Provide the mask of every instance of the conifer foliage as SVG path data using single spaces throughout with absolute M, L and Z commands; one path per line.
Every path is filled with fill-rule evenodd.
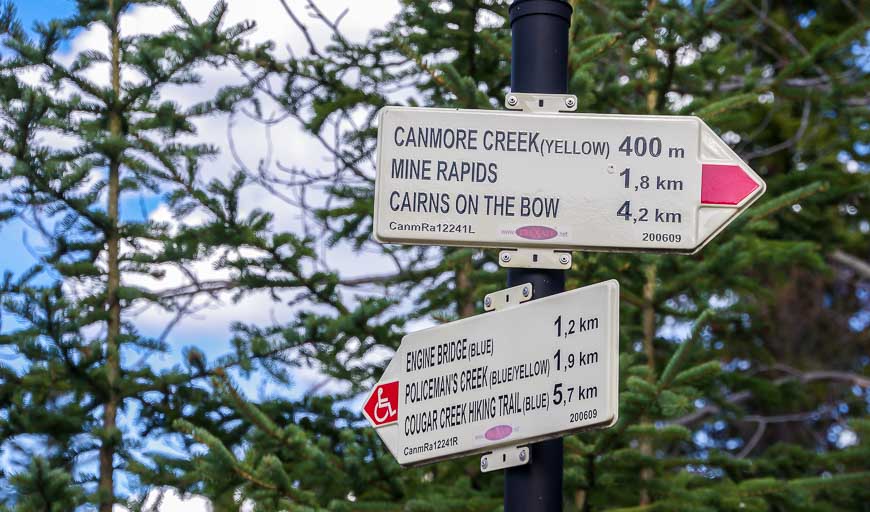
M 4 475 L 10 510 L 65 510 L 92 503 L 107 512 L 118 500 L 118 471 L 147 486 L 169 486 L 206 495 L 217 510 L 500 511 L 503 479 L 499 472 L 482 474 L 476 456 L 409 470 L 399 467 L 357 410 L 358 394 L 371 388 L 404 334 L 422 320 L 442 322 L 481 313 L 483 294 L 505 287 L 493 250 L 379 245 L 371 238 L 377 110 L 387 104 L 499 109 L 510 82 L 510 34 L 506 0 L 403 0 L 397 17 L 360 43 L 345 37 L 341 21 L 311 0 L 275 0 L 308 44 L 285 57 L 270 45 L 249 48 L 241 40 L 248 25 L 224 27 L 222 2 L 204 22 L 193 21 L 176 0 L 142 1 L 172 9 L 180 24 L 160 35 L 127 37 L 117 29 L 132 1 L 80 0 L 76 17 L 38 27 L 36 38 L 27 37 L 6 9 L 0 84 L 3 161 L 0 217 L 31 221 L 50 243 L 38 268 L 2 281 L 2 312 L 18 321 L 0 332 L 0 342 L 18 358 L 0 367 L 0 443 L 20 453 L 21 469 Z M 566 437 L 564 501 L 566 511 L 866 511 L 870 500 L 870 328 L 870 220 L 868 216 L 868 62 L 866 6 L 859 2 L 757 1 L 572 0 L 568 91 L 578 96 L 580 112 L 700 115 L 768 182 L 768 194 L 697 255 L 576 253 L 567 289 L 614 278 L 621 283 L 620 420 L 613 428 Z M 258 291 L 292 295 L 293 316 L 268 326 L 238 322 L 231 336 L 235 352 L 210 364 L 193 349 L 187 367 L 156 371 L 134 356 L 165 350 L 165 343 L 138 335 L 126 315 L 134 305 L 155 304 L 183 315 L 190 296 L 228 290 L 238 296 Z M 330 169 L 307 169 L 265 158 L 257 169 L 244 167 L 227 182 L 202 183 L 197 174 L 213 149 L 189 142 L 196 117 L 243 109 L 248 116 L 261 115 L 267 135 L 279 119 L 295 119 L 335 158 Z M 197 65 L 236 65 L 248 80 L 189 110 L 159 99 L 162 87 L 195 83 Z M 292 384 L 293 368 L 315 367 L 331 386 L 255 401 L 241 392 L 234 369 Z M 276 232 L 267 212 L 240 213 L 239 190 L 254 182 L 306 216 L 299 232 Z M 229 277 L 158 292 L 135 284 L 132 275 L 161 276 L 167 265 L 184 268 L 211 255 Z M 123 195 L 145 189 L 167 194 L 179 225 L 132 221 L 123 212 Z M 60 43 L 89 24 L 103 24 L 110 35 L 109 53 L 84 52 L 68 63 L 58 58 Z M 330 249 L 377 256 L 393 270 L 381 274 L 330 266 Z M 162 439 L 170 427 L 188 443 L 186 455 L 148 454 L 136 441 Z M 312 23 L 333 34 L 329 45 L 317 45 Z M 206 221 L 192 226 L 182 221 L 193 209 L 203 213 Z M 81 470 L 85 460 L 96 455 L 93 474 Z M 355 1 L 347 6 L 357 14 L 366 7 Z
M 737 0 L 685 2 L 622 0 L 609 2 L 575 2 L 570 36 L 569 91 L 580 98 L 580 111 L 633 114 L 696 114 L 717 130 L 769 183 L 767 195 L 697 256 L 578 253 L 568 278 L 568 289 L 611 278 L 619 279 L 622 288 L 620 422 L 612 429 L 567 437 L 564 502 L 570 511 L 865 510 L 868 502 L 868 333 L 867 100 L 868 79 L 866 10 L 854 2 L 790 2 Z M 510 39 L 506 1 L 404 1 L 395 21 L 360 44 L 342 35 L 340 18 L 330 18 L 311 0 L 304 12 L 283 1 L 289 20 L 308 35 L 310 23 L 322 24 L 334 33 L 326 48 L 314 44 L 289 59 L 271 58 L 253 81 L 259 92 L 309 129 L 336 158 L 333 172 L 277 166 L 248 172 L 284 198 L 326 195 L 327 200 L 302 203 L 331 245 L 384 254 L 395 266 L 394 273 L 345 280 L 334 268 L 335 292 L 296 319 L 268 331 L 249 326 L 238 333 L 246 343 L 305 345 L 303 356 L 349 388 L 348 394 L 254 404 L 238 393 L 226 376 L 219 380 L 221 395 L 251 425 L 236 445 L 221 444 L 217 432 L 179 424 L 210 450 L 195 461 L 207 495 L 234 488 L 259 510 L 500 510 L 502 476 L 480 473 L 476 457 L 401 470 L 346 399 L 370 387 L 385 363 L 366 356 L 380 349 L 395 349 L 408 322 L 423 317 L 444 321 L 480 312 L 482 295 L 504 286 L 492 251 L 382 246 L 371 240 L 373 200 L 372 162 L 377 109 L 388 104 L 499 109 L 509 83 Z M 235 470 L 217 475 L 214 469 L 228 465 Z
M 218 233 L 229 223 L 236 233 L 248 227 L 235 210 L 235 194 L 243 181 L 204 183 L 199 173 L 216 149 L 190 140 L 196 133 L 194 121 L 228 107 L 236 91 L 223 91 L 214 99 L 187 108 L 165 98 L 165 91 L 198 84 L 200 69 L 230 64 L 251 24 L 225 24 L 226 4 L 219 1 L 206 19 L 195 21 L 178 0 L 79 0 L 72 17 L 38 23 L 31 34 L 18 24 L 12 4 L 5 5 L 0 21 L 3 49 L 0 64 L 0 208 L 5 219 L 18 218 L 41 237 L 34 249 L 39 263 L 22 275 L 4 274 L 0 286 L 4 324 L 0 340 L 6 358 L 0 367 L 0 444 L 11 465 L 0 470 L 11 492 L 3 492 L 11 511 L 69 511 L 81 506 L 108 512 L 128 498 L 144 498 L 150 485 L 173 482 L 173 475 L 160 454 L 149 454 L 157 443 L 166 442 L 167 424 L 180 415 L 199 417 L 184 406 L 209 404 L 209 394 L 195 383 L 210 374 L 201 363 L 159 370 L 149 366 L 151 356 L 168 350 L 164 337 L 148 338 L 136 331 L 129 315 L 150 305 L 183 317 L 194 294 L 161 289 L 160 280 L 171 270 L 189 273 L 193 263 L 216 252 L 227 237 Z M 144 6 L 165 8 L 177 23 L 156 34 L 125 34 L 122 27 L 131 10 Z M 134 198 L 140 193 L 165 194 L 176 216 L 174 224 L 144 219 Z M 85 29 L 106 34 L 106 50 L 89 49 L 70 55 L 68 42 Z M 195 226 L 185 223 L 186 215 L 198 207 L 206 221 Z M 200 361 L 194 350 L 190 361 Z

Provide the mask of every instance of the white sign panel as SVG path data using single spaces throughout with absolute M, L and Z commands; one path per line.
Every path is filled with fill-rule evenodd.
M 580 250 L 651 251 L 690 253 L 697 251 L 765 191 L 764 181 L 697 117 L 539 113 L 399 107 L 386 107 L 380 112 L 379 121 L 374 234 L 379 241 L 387 243 L 449 245 L 505 248 L 524 247 Z
M 365 403 L 363 411 L 400 465 L 416 465 L 565 435 L 574 431 L 614 424 L 618 414 L 618 314 L 619 284 L 613 280 L 408 334 Z

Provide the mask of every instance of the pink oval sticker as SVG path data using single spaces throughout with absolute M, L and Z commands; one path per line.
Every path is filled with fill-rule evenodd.
M 558 233 L 555 229 L 544 226 L 524 226 L 519 228 L 515 231 L 517 235 L 523 238 L 531 240 L 547 240 L 556 237 Z
M 487 430 L 485 434 L 485 438 L 491 441 L 501 440 L 509 436 L 512 432 L 512 427 L 508 425 L 498 425 Z

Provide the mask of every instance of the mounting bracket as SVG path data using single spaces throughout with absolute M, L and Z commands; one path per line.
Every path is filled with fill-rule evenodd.
M 551 249 L 534 249 L 522 248 L 516 249 L 508 248 L 500 251 L 499 258 L 499 266 L 508 268 L 568 269 L 572 266 L 572 256 L 570 251 L 559 251 Z M 505 105 L 508 110 L 520 111 L 530 113 L 552 113 L 577 111 L 577 96 L 569 94 L 554 94 L 514 93 L 507 93 L 505 100 Z
M 484 298 L 484 307 L 485 311 L 493 311 L 502 309 L 531 300 L 533 292 L 533 287 L 531 283 L 523 284 L 487 294 Z
M 529 446 L 510 446 L 501 448 L 495 449 L 490 453 L 484 454 L 481 458 L 480 466 L 483 473 L 527 464 L 531 460 Z
M 571 252 L 565 251 L 559 251 L 551 249 L 537 249 L 522 248 L 518 249 L 504 249 L 499 252 L 499 266 L 507 268 L 527 268 L 550 269 L 559 269 L 566 270 L 571 268 L 572 262 L 572 256 Z
M 576 95 L 566 94 L 554 94 L 516 93 L 513 92 L 506 95 L 505 106 L 508 110 L 519 110 L 524 112 L 537 113 L 547 113 L 570 112 L 576 111 L 578 103 Z
M 526 464 L 530 461 L 530 451 L 528 446 L 508 446 L 498 448 L 481 456 L 480 466 L 482 473 Z M 493 311 L 507 308 L 531 300 L 533 292 L 533 286 L 530 282 L 488 294 L 484 297 L 484 310 Z

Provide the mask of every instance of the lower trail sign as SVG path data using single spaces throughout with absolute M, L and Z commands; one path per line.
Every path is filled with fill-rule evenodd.
M 531 296 L 531 285 L 527 284 L 487 296 L 488 305 L 500 300 L 504 308 L 406 335 L 385 372 L 365 402 L 363 411 L 399 464 L 411 466 L 557 437 L 579 430 L 613 425 L 618 415 L 618 282 L 612 280 L 522 304 L 516 304 Z

